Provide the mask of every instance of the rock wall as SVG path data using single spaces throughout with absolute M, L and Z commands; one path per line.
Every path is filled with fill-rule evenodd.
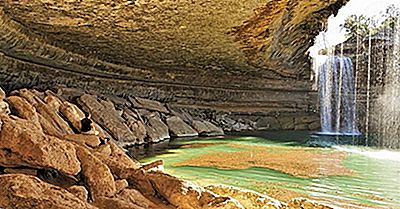
M 10 90 L 26 87 L 50 88 L 61 84 L 70 87 L 97 91 L 104 94 L 126 95 L 153 99 L 183 108 L 196 108 L 210 112 L 223 112 L 233 118 L 239 115 L 250 121 L 246 126 L 256 122 L 254 114 L 273 120 L 261 128 L 286 128 L 285 121 L 305 117 L 313 117 L 315 122 L 319 119 L 315 112 L 316 97 L 310 89 L 309 76 L 311 69 L 307 51 L 313 42 L 313 38 L 325 27 L 326 19 L 347 2 L 347 0 L 311 1 L 286 0 L 274 1 L 269 0 L 240 2 L 229 0 L 215 2 L 207 1 L 154 1 L 148 0 L 126 1 L 83 1 L 78 3 L 71 1 L 61 3 L 53 0 L 43 1 L 38 0 L 24 1 L 5 0 L 0 2 L 0 85 Z M 311 121 L 307 126 L 297 124 L 297 129 L 314 127 Z M 280 125 L 276 127 L 276 119 Z

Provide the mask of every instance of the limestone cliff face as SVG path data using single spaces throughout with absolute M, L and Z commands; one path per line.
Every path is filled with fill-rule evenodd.
M 308 80 L 310 67 L 307 50 L 313 43 L 313 39 L 324 26 L 328 17 L 338 11 L 348 0 L 253 0 L 246 1 L 226 0 L 215 1 L 205 0 L 192 1 L 114 0 L 95 1 L 89 0 L 78 1 L 34 0 L 26 1 L 2 0 L 0 4 L 0 84 L 10 89 L 19 87 L 42 86 L 47 88 L 59 84 L 111 93 L 132 95 L 173 102 L 181 106 L 194 106 L 200 108 L 212 108 L 230 112 L 262 112 L 274 115 L 284 113 L 297 113 L 307 115 L 312 105 L 316 103 L 315 98 L 310 91 Z

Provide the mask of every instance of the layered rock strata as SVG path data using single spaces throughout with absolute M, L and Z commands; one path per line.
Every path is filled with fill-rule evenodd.
M 311 92 L 309 78 L 311 69 L 307 50 L 313 43 L 313 39 L 326 25 L 327 18 L 345 4 L 347 0 L 312 1 L 286 0 L 273 1 L 269 0 L 240 2 L 229 0 L 211 2 L 207 0 L 197 1 L 156 1 L 142 0 L 134 1 L 72 2 L 42 1 L 38 0 L 26 1 L 5 0 L 0 2 L 0 85 L 6 86 L 9 90 L 24 87 L 39 87 L 48 88 L 61 84 L 81 89 L 96 90 L 104 94 L 109 93 L 165 101 L 184 107 L 196 107 L 211 111 L 221 111 L 235 115 L 246 113 L 257 114 L 285 121 L 287 117 L 300 116 L 314 117 L 316 121 L 319 115 L 312 113 L 318 98 Z M 274 129 L 276 125 L 266 125 L 263 129 Z M 243 115 L 249 119 L 253 116 Z
M 91 124 L 89 131 L 81 132 L 79 128 L 86 124 L 77 122 L 82 117 L 87 117 L 79 107 L 60 98 L 50 91 L 42 92 L 25 89 L 13 92 L 11 96 L 6 97 L 1 90 L 2 102 L 9 102 L 11 111 L 4 111 L 0 113 L 0 188 L 0 208 L 9 209 L 29 208 L 56 209 L 74 208 L 79 209 L 174 209 L 199 209 L 203 208 L 214 209 L 240 209 L 245 208 L 239 201 L 228 196 L 218 195 L 211 191 L 167 174 L 161 168 L 162 160 L 148 164 L 143 164 L 129 157 L 114 141 L 121 142 L 117 140 L 107 140 L 107 128 L 102 129 L 96 124 Z M 272 199 L 256 204 L 262 204 L 267 208 L 304 208 L 304 205 L 314 205 L 305 199 L 295 204 L 280 203 Z M 92 95 L 84 94 L 80 98 L 90 97 L 101 104 L 107 102 L 101 108 L 107 107 L 112 108 L 107 111 L 115 117 L 122 114 L 108 99 L 102 100 Z M 96 117 L 100 117 L 102 125 L 110 123 L 99 113 Z M 60 130 L 60 124 L 66 124 L 67 130 Z M 88 108 L 89 112 L 96 110 Z M 185 123 L 180 118 L 179 123 Z

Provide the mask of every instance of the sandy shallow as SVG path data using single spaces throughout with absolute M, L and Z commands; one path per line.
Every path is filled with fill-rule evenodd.
M 207 153 L 192 159 L 173 164 L 172 166 L 185 166 L 208 167 L 213 167 L 221 169 L 246 169 L 254 167 L 270 169 L 282 172 L 296 177 L 305 178 L 316 178 L 328 176 L 349 176 L 353 174 L 351 170 L 343 166 L 342 163 L 348 154 L 340 151 L 329 150 L 318 148 L 281 147 L 265 146 L 253 146 L 237 144 L 228 144 L 228 146 L 241 149 L 240 151 L 230 152 Z

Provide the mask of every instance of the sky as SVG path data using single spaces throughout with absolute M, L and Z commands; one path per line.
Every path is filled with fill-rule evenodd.
M 350 0 L 350 2 L 345 6 L 341 9 L 336 17 L 330 17 L 328 21 L 328 29 L 326 33 L 324 33 L 326 42 L 324 42 L 324 36 L 321 34 L 317 37 L 315 46 L 310 49 L 311 56 L 315 57 L 320 49 L 338 44 L 345 41 L 345 31 L 341 29 L 340 24 L 344 23 L 344 20 L 349 16 L 354 14 L 359 15 L 364 15 L 369 17 L 380 16 L 380 13 L 385 11 L 385 10 L 389 5 L 393 4 L 400 8 L 400 0 Z

